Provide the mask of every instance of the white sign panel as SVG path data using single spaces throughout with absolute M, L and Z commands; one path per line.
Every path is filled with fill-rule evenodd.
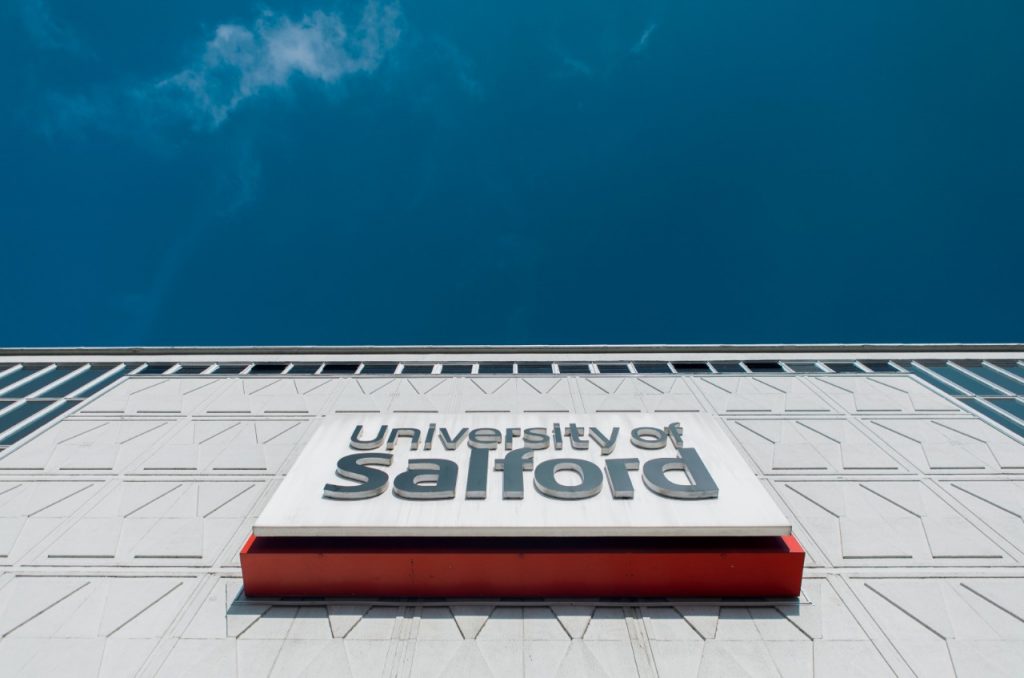
M 715 419 L 699 414 L 631 415 L 519 415 L 497 414 L 449 415 L 346 415 L 325 419 L 255 523 L 254 534 L 260 537 L 287 536 L 779 536 L 789 534 L 792 528 Z

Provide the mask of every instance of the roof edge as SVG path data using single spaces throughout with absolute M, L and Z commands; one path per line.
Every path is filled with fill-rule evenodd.
M 632 354 L 653 353 L 824 353 L 959 352 L 1024 351 L 1024 343 L 821 343 L 815 344 L 583 344 L 459 345 L 279 346 L 164 346 L 125 347 L 16 347 L 0 348 L 0 356 L 57 355 L 155 355 L 178 354 L 228 355 L 243 354 L 265 355 L 286 354 L 354 355 L 419 354 L 496 354 L 519 353 L 529 354 L 562 353 L 628 353 Z

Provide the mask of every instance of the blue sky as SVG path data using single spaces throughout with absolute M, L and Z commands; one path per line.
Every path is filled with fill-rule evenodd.
M 920 341 L 1007 341 L 1024 339 L 1020 297 L 1024 250 L 1024 5 L 1019 2 L 739 0 L 503 2 L 334 2 L 6 0 L 0 14 L 0 223 L 4 247 L 0 345 L 78 345 Z

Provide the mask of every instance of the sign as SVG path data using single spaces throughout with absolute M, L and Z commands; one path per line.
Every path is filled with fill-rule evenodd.
M 776 537 L 790 534 L 790 525 L 719 424 L 707 415 L 674 413 L 661 415 L 478 414 L 468 415 L 348 415 L 329 418 L 321 424 L 254 525 L 255 537 L 708 537 Z

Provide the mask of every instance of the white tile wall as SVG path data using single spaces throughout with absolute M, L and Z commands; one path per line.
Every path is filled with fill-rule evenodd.
M 287 676 L 745 676 L 1020 675 L 1024 652 L 1024 445 L 909 375 L 592 375 L 349 377 L 133 377 L 119 382 L 75 412 L 0 455 L 0 675 Z M 803 595 L 796 601 L 380 601 L 248 601 L 241 595 L 237 555 L 253 519 L 322 416 L 337 412 L 694 412 L 717 414 L 789 517 L 809 555 Z

